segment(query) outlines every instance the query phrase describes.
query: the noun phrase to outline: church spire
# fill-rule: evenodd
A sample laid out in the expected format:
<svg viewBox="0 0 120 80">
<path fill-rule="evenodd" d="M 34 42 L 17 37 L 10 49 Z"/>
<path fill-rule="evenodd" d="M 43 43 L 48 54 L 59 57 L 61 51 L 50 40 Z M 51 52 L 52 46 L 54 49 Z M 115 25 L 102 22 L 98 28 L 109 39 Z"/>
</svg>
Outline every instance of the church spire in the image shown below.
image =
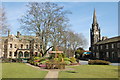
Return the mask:
<svg viewBox="0 0 120 80">
<path fill-rule="evenodd" d="M 97 19 L 96 14 L 96 10 L 94 9 L 93 21 L 93 24 L 97 24 Z"/>
</svg>

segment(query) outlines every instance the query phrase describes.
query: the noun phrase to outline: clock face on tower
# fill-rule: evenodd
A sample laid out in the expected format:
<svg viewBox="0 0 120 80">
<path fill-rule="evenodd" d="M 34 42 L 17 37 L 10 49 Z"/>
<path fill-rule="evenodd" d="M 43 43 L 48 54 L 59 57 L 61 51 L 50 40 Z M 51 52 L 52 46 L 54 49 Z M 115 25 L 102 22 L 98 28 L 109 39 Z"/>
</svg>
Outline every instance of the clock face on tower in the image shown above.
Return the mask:
<svg viewBox="0 0 120 80">
<path fill-rule="evenodd" d="M 96 32 L 94 33 L 98 35 L 100 33 Z"/>
</svg>

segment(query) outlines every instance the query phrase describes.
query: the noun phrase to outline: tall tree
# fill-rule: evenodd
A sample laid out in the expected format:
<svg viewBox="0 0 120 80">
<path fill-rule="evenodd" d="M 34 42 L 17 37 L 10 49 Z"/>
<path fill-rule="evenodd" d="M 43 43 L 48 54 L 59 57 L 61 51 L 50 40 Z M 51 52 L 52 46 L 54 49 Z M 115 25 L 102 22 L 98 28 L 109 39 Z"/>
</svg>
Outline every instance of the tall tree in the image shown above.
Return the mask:
<svg viewBox="0 0 120 80">
<path fill-rule="evenodd" d="M 39 35 L 40 40 L 41 38 L 42 44 L 42 53 L 45 54 L 47 50 L 47 47 L 49 43 L 53 45 L 51 46 L 55 46 L 58 45 L 58 44 L 61 40 L 60 41 L 62 33 L 66 28 L 66 26 L 68 22 L 68 18 L 66 18 L 66 14 L 70 13 L 68 11 L 64 11 L 63 8 L 63 6 L 58 6 L 57 4 L 53 3 L 46 2 L 42 3 L 33 2 L 35 3 L 30 3 L 27 5 L 28 9 L 25 15 L 23 15 L 23 16 L 20 20 L 22 27 L 21 25 L 21 29 L 22 29 L 27 32 L 34 33 L 40 34 Z"/>
<path fill-rule="evenodd" d="M 9 28 L 8 27 L 6 14 L 5 9 L 1 4 L 0 6 L 0 34 L 6 34 Z"/>
</svg>

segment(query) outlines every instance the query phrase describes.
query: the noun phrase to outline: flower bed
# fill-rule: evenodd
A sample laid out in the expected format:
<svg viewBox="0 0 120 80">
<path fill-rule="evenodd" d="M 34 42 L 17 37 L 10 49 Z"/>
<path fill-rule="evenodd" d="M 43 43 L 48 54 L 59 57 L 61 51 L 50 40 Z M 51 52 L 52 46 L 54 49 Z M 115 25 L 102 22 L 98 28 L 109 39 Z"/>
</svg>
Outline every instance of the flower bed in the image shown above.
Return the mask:
<svg viewBox="0 0 120 80">
<path fill-rule="evenodd" d="M 46 69 L 65 69 L 65 65 L 67 65 L 63 62 L 56 63 L 52 62 L 48 62 L 47 64 L 46 62 Z"/>
</svg>

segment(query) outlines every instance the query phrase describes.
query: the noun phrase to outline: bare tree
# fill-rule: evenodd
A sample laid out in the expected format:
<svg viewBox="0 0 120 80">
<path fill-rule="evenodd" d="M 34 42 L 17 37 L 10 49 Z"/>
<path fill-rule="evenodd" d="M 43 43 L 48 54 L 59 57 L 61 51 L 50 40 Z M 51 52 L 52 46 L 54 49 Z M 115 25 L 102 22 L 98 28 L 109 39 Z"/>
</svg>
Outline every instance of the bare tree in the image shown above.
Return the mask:
<svg viewBox="0 0 120 80">
<path fill-rule="evenodd" d="M 66 13 L 67 15 L 68 11 L 63 11 L 63 5 L 62 7 L 57 5 L 58 4 L 46 2 L 45 3 L 41 3 L 33 2 L 35 3 L 30 3 L 27 5 L 28 9 L 25 15 L 23 15 L 23 16 L 20 20 L 22 27 L 21 25 L 21 29 L 22 29 L 27 32 L 34 33 L 40 34 L 39 35 L 40 40 L 41 38 L 42 44 L 42 53 L 45 54 L 47 50 L 48 43 L 52 44 L 51 45 L 51 46 L 55 46 L 58 45 L 58 44 L 61 40 L 62 31 L 64 31 L 66 26 L 68 22 L 67 23 L 68 19 L 66 17 Z"/>
<path fill-rule="evenodd" d="M 87 44 L 87 41 L 83 35 L 78 33 L 73 33 L 75 32 L 68 30 L 70 31 L 64 32 L 67 33 L 63 36 L 65 36 L 63 42 L 64 40 L 64 48 L 66 49 L 65 53 L 66 52 L 68 56 L 73 55 L 75 54 L 75 50 L 79 47 L 85 48 Z"/>
<path fill-rule="evenodd" d="M 0 6 L 0 34 L 6 34 L 6 32 L 7 32 L 9 28 L 8 29 L 7 19 L 4 7 L 1 5 Z"/>
</svg>

